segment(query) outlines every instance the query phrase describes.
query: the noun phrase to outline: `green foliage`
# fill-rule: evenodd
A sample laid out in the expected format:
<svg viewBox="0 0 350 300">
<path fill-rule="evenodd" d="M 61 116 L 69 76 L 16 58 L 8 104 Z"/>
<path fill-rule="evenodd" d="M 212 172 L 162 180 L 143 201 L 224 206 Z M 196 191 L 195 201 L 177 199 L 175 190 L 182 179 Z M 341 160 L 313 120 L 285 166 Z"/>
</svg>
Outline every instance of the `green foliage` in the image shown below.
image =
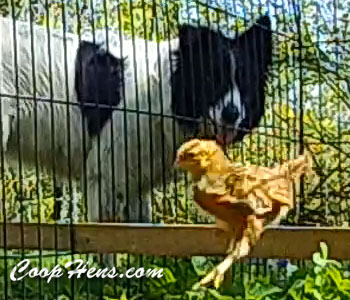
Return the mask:
<svg viewBox="0 0 350 300">
<path fill-rule="evenodd" d="M 326 243 L 321 242 L 320 246 L 322 251 L 314 253 L 313 258 L 313 268 L 302 277 L 297 278 L 288 290 L 284 298 L 285 299 L 301 300 L 306 299 L 318 300 L 325 299 L 336 299 L 341 300 L 350 299 L 350 280 L 345 277 L 342 271 L 342 265 L 336 261 L 328 259 L 328 251 Z"/>
<path fill-rule="evenodd" d="M 265 274 L 254 271 L 248 264 L 238 264 L 235 269 L 232 287 L 217 291 L 211 288 L 193 289 L 194 284 L 198 282 L 207 271 L 213 267 L 216 262 L 215 258 L 194 257 L 190 259 L 171 259 L 117 255 L 116 264 L 119 272 L 124 272 L 130 267 L 137 267 L 142 263 L 143 268 L 164 268 L 163 277 L 159 279 L 143 278 L 140 289 L 140 279 L 120 280 L 105 280 L 83 278 L 74 280 L 74 290 L 75 299 L 85 299 L 88 293 L 90 299 L 111 299 L 127 300 L 131 299 L 156 300 L 166 299 L 171 300 L 262 300 L 331 300 L 335 299 L 342 300 L 350 299 L 350 280 L 341 264 L 328 258 L 328 250 L 326 244 L 321 242 L 319 252 L 314 253 L 312 261 L 306 264 L 303 268 L 299 267 L 286 281 L 280 282 L 271 274 Z M 46 295 L 49 300 L 57 297 L 61 299 L 69 299 L 72 295 L 72 280 L 64 276 L 48 284 L 42 279 L 41 284 L 41 293 Z M 26 279 L 20 282 L 14 282 L 8 281 L 8 297 L 19 300 L 24 290 L 26 294 L 26 299 L 38 299 L 40 288 L 38 280 Z M 42 265 L 50 269 L 58 263 L 62 268 L 67 260 L 72 260 L 72 256 L 52 257 L 42 259 Z M 89 266 L 99 267 L 93 256 L 75 255 L 73 259 L 80 258 L 90 262 Z M 0 276 L 0 299 L 4 298 L 4 276 Z M 20 259 L 12 260 L 7 260 L 7 267 L 9 271 Z M 40 266 L 39 258 L 34 258 L 30 260 L 32 266 Z M 4 273 L 4 265 L 0 263 L 0 274 Z"/>
</svg>

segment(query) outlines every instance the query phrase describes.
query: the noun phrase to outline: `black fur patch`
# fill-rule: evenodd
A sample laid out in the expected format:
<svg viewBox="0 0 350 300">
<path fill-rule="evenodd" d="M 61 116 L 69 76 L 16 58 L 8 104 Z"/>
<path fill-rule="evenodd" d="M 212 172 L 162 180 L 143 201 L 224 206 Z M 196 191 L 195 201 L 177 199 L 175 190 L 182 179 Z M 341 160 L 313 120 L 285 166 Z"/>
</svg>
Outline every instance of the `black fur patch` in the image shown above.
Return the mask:
<svg viewBox="0 0 350 300">
<path fill-rule="evenodd" d="M 88 131 L 90 136 L 95 136 L 100 132 L 106 122 L 112 115 L 112 106 L 117 106 L 121 100 L 121 90 L 122 76 L 121 74 L 123 61 L 114 57 L 108 53 L 99 51 L 99 47 L 93 43 L 85 42 L 81 42 L 77 52 L 76 65 L 75 87 L 79 103 L 83 104 L 82 109 L 83 113 L 87 120 L 88 126 Z"/>
<path fill-rule="evenodd" d="M 175 115 L 196 119 L 208 115 L 208 108 L 216 104 L 231 88 L 231 63 L 229 51 L 231 47 L 231 41 L 218 32 L 209 29 L 205 27 L 195 27 L 188 25 L 184 25 L 179 28 L 179 50 L 175 53 L 176 67 L 172 75 L 172 110 Z M 197 122 L 185 121 L 179 122 L 191 127 L 196 127 Z"/>
<path fill-rule="evenodd" d="M 243 34 L 236 39 L 234 43 L 234 47 L 235 59 L 237 68 L 236 73 L 236 81 L 238 85 L 242 102 L 245 107 L 246 113 L 246 118 L 242 120 L 239 126 L 242 130 L 239 129 L 234 141 L 242 140 L 245 135 L 252 129 L 258 126 L 264 111 L 265 99 L 264 90 L 268 73 L 268 68 L 272 60 L 272 42 L 271 23 L 268 16 L 263 16 L 258 19 L 256 23 Z"/>
</svg>

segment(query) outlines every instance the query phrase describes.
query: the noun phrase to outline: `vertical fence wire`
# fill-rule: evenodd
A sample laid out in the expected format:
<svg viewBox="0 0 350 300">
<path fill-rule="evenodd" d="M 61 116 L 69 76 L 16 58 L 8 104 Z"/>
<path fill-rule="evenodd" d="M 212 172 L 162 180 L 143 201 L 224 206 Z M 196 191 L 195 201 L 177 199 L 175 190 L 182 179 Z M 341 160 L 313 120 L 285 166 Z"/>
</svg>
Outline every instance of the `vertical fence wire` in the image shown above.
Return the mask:
<svg viewBox="0 0 350 300">
<path fill-rule="evenodd" d="M 318 86 L 318 94 L 319 112 L 319 116 L 322 121 L 323 119 L 323 109 L 324 105 L 323 100 L 322 81 L 322 77 L 321 62 L 319 57 L 318 56 L 317 62 L 317 66 Z M 319 26 L 318 27 L 317 25 L 316 36 L 316 45 L 317 49 L 319 49 L 321 45 L 320 41 L 321 39 L 321 34 Z M 316 17 L 316 24 L 319 25 L 321 22 L 321 11 L 320 7 L 317 8 Z M 324 142 L 324 129 L 322 125 L 320 128 L 320 143 Z M 320 194 L 321 192 L 321 185 L 319 188 Z"/>
<path fill-rule="evenodd" d="M 343 148 L 342 147 L 342 140 L 341 119 L 342 109 L 341 100 L 338 96 L 337 103 L 337 141 L 335 141 L 339 149 Z M 339 74 L 339 70 L 341 50 L 340 45 L 337 40 L 334 45 L 335 49 L 335 58 L 336 64 L 335 71 L 338 78 L 340 78 Z M 340 3 L 335 0 L 333 2 L 333 28 L 334 26 L 333 32 L 337 32 L 338 28 L 338 7 Z M 341 151 L 338 151 L 338 163 L 337 167 L 339 174 L 338 178 L 339 182 L 339 187 L 343 186 L 343 180 L 342 155 Z M 345 221 L 341 215 L 336 221 L 336 226 L 340 226 Z M 343 200 L 342 192 L 340 187 L 339 191 L 338 203 L 341 204 Z M 337 89 L 341 90 L 341 84 L 340 79 L 336 85 Z M 347 208 L 349 209 L 347 202 Z"/>
<path fill-rule="evenodd" d="M 47 39 L 47 46 L 48 64 L 49 86 L 49 95 L 50 117 L 50 122 L 51 132 L 50 136 L 51 140 L 51 152 L 54 153 L 56 145 L 55 140 L 55 116 L 54 101 L 53 80 L 52 82 L 53 75 L 52 68 L 51 45 L 51 38 L 49 22 L 50 17 L 50 13 L 49 4 L 48 0 L 45 0 L 45 4 L 46 24 L 43 25 L 46 27 Z M 56 164 L 55 157 L 53 154 L 52 159 L 52 179 L 53 193 L 54 205 L 58 204 L 56 196 Z M 57 223 L 58 217 L 55 216 L 54 246 L 55 248 L 55 265 L 59 264 L 58 263 L 58 232 Z M 55 292 L 57 298 L 59 291 L 59 280 L 55 278 L 53 282 L 55 288 Z"/>
<path fill-rule="evenodd" d="M 29 3 L 30 15 L 29 21 L 30 33 L 30 43 L 31 51 L 30 49 L 31 54 L 32 68 L 31 73 L 33 80 L 33 97 L 31 101 L 33 101 L 34 109 L 34 143 L 33 148 L 34 146 L 35 164 L 35 174 L 36 178 L 35 182 L 37 202 L 38 220 L 37 236 L 39 255 L 39 266 L 41 270 L 43 265 L 42 262 L 41 229 L 40 227 L 41 221 L 41 206 L 39 184 L 40 186 L 39 164 L 38 143 L 39 145 L 38 138 L 38 105 L 36 95 L 37 95 L 36 76 L 36 69 L 35 64 L 36 60 L 35 47 L 34 42 L 35 44 L 34 36 L 35 38 L 33 27 L 33 14 L 32 10 L 31 3 Z M 41 299 L 42 295 L 42 280 L 39 276 L 38 282 L 39 281 L 38 289 L 39 299 Z"/>
<path fill-rule="evenodd" d="M 299 75 L 298 73 L 299 93 L 298 97 L 299 103 L 299 122 L 298 126 L 299 134 L 298 133 L 299 139 L 299 154 L 303 154 L 304 150 L 304 126 L 303 122 L 304 114 L 304 95 L 303 72 L 303 46 L 301 25 L 302 13 L 302 8 L 299 3 L 296 3 L 295 0 L 292 0 L 294 11 L 296 23 L 298 44 L 298 67 Z M 304 190 L 303 179 L 300 182 L 300 197 L 297 204 L 298 208 L 298 224 L 300 217 L 300 211 L 302 208 L 302 201 L 304 197 Z"/>
<path fill-rule="evenodd" d="M 4 264 L 4 272 L 3 276 L 4 280 L 4 299 L 7 300 L 8 298 L 8 285 L 9 287 L 8 278 L 8 260 L 7 237 L 7 218 L 6 201 L 7 199 L 5 185 L 5 168 L 4 164 L 5 160 L 4 157 L 4 153 L 3 132 L 2 128 L 4 128 L 3 117 L 2 119 L 3 113 L 3 106 L 4 105 L 0 104 L 0 124 L 1 128 L 0 133 L 1 140 L 0 151 L 1 174 L 2 194 L 1 192 L 2 199 L 1 204 L 2 208 L 1 210 L 3 218 L 3 245 L 4 243 L 3 251 L 3 258 L 0 259 Z M 2 103 L 2 85 L 0 88 L 0 100 Z"/>
<path fill-rule="evenodd" d="M 87 29 L 83 27 L 82 16 L 87 13 L 88 8 L 87 3 L 88 0 L 84 0 L 80 6 L 78 1 L 76 1 L 75 10 L 76 8 L 76 19 L 78 31 L 77 33 L 78 39 L 79 44 L 82 39 L 82 31 Z M 82 169 L 81 192 L 83 196 L 84 206 L 84 213 L 83 220 L 88 223 L 89 220 L 88 211 L 87 206 L 88 208 L 88 203 L 87 180 L 87 164 L 83 164 Z M 87 140 L 85 132 L 86 132 L 86 123 L 84 122 L 84 118 L 81 119 L 82 141 L 82 148 L 83 162 L 87 161 Z M 86 282 L 85 287 L 86 296 L 86 300 L 89 300 L 89 294 L 90 286 L 88 278 L 84 281 Z M 83 111 L 85 107 L 84 98 L 80 106 L 81 111 Z M 88 252 L 85 257 L 88 262 L 91 255 Z M 58 290 L 56 290 L 56 296 L 58 299 Z M 108 36 L 107 38 L 107 48 L 108 46 Z M 80 66 L 82 63 L 82 61 L 79 61 Z M 56 259 L 56 266 L 58 263 Z M 49 24 L 46 25 L 49 27 Z"/>
<path fill-rule="evenodd" d="M 15 18 L 15 4 L 13 0 L 11 2 L 11 13 L 13 21 L 12 22 L 12 29 L 13 45 L 11 45 L 13 48 L 14 59 L 15 75 L 15 89 L 16 97 L 15 95 L 16 103 L 16 117 L 20 120 L 20 109 L 19 86 L 18 62 L 17 35 L 17 28 Z M 20 131 L 21 133 L 20 126 L 21 121 L 18 121 L 17 126 L 18 138 L 17 136 L 18 156 L 19 192 L 19 197 L 23 200 L 23 179 L 22 166 L 21 143 Z M 21 234 L 21 244 L 22 246 L 21 257 L 23 260 L 25 256 L 24 249 L 24 231 L 23 227 L 24 223 L 24 210 L 23 201 L 21 201 L 20 206 L 20 212 Z M 25 280 L 23 280 L 21 285 L 22 293 L 22 299 L 25 299 Z"/>
<path fill-rule="evenodd" d="M 69 86 L 68 69 L 68 65 L 67 56 L 68 56 L 66 39 L 67 41 L 67 30 L 66 9 L 66 5 L 63 1 L 62 6 L 62 23 L 63 45 L 64 74 L 64 87 L 65 93 L 67 124 L 67 149 L 68 181 L 69 207 L 69 214 L 70 236 L 70 242 L 72 254 L 71 257 L 72 261 L 74 260 L 75 246 L 74 225 L 73 210 L 74 212 L 73 199 L 72 174 L 71 141 L 71 127 L 70 120 L 71 122 L 70 114 L 70 110 L 71 106 L 70 104 L 71 100 Z M 74 276 L 71 280 L 71 299 L 74 300 L 75 299 L 74 290 L 75 285 L 75 281 Z"/>
</svg>

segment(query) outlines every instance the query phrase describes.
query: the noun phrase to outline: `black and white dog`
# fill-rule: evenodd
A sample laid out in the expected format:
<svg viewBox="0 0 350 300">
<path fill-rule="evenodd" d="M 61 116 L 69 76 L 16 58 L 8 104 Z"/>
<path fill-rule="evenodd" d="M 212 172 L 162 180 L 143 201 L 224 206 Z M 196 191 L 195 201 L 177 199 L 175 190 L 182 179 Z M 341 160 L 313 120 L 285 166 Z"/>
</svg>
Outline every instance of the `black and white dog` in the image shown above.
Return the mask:
<svg viewBox="0 0 350 300">
<path fill-rule="evenodd" d="M 272 40 L 269 17 L 263 16 L 244 33 L 235 39 L 229 39 L 219 32 L 204 27 L 180 26 L 178 38 L 158 43 L 143 40 L 104 30 L 97 31 L 94 36 L 86 34 L 80 39 L 76 36 L 46 29 L 10 19 L 0 19 L 1 112 L 2 138 L 6 162 L 31 167 L 39 165 L 39 171 L 53 173 L 64 179 L 82 180 L 87 193 L 90 221 L 151 221 L 151 205 L 150 192 L 152 187 L 167 183 L 170 178 L 175 151 L 180 144 L 189 138 L 198 135 L 216 139 L 222 143 L 231 143 L 241 140 L 249 131 L 257 126 L 264 112 L 264 88 L 272 53 Z"/>
</svg>

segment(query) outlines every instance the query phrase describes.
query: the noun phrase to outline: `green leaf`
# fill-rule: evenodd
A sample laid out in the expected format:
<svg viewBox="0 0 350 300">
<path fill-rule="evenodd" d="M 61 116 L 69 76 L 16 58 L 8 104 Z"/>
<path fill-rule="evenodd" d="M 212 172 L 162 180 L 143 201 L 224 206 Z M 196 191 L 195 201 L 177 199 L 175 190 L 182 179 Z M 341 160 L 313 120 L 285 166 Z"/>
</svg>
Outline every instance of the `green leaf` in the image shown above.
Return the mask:
<svg viewBox="0 0 350 300">
<path fill-rule="evenodd" d="M 314 273 L 317 274 L 321 273 L 322 269 L 323 268 L 317 265 L 314 267 Z"/>
<path fill-rule="evenodd" d="M 327 259 L 328 257 L 328 248 L 326 243 L 322 241 L 321 243 L 320 241 L 320 245 L 322 257 L 323 259 Z"/>
<path fill-rule="evenodd" d="M 315 285 L 319 287 L 322 285 L 322 276 L 320 275 L 316 275 L 315 281 Z"/>
<path fill-rule="evenodd" d="M 231 296 L 223 295 L 222 295 L 216 290 L 212 289 L 208 289 L 208 293 L 212 296 L 215 298 L 213 299 L 222 300 L 234 300 Z"/>
<path fill-rule="evenodd" d="M 303 292 L 303 288 L 305 284 L 305 280 L 301 279 L 298 280 L 297 279 L 289 289 L 288 288 L 287 295 L 289 295 L 295 300 L 302 300 L 303 298 L 302 299 Z"/>
<path fill-rule="evenodd" d="M 191 262 L 195 271 L 198 276 L 203 276 L 207 274 L 214 266 L 211 262 L 209 262 L 207 258 L 202 256 L 196 256 L 191 258 Z"/>
<path fill-rule="evenodd" d="M 317 290 L 315 288 L 312 292 L 312 295 L 318 300 L 323 300 L 322 294 Z"/>
<path fill-rule="evenodd" d="M 339 203 L 330 203 L 329 206 L 330 211 L 334 213 L 339 214 L 341 212 L 341 208 Z"/>
<path fill-rule="evenodd" d="M 313 254 L 312 259 L 315 264 L 319 266 L 324 267 L 326 264 L 326 260 L 325 260 L 321 257 L 321 253 L 319 252 L 317 252 Z"/>
<path fill-rule="evenodd" d="M 279 293 L 283 292 L 283 289 L 280 288 L 276 286 L 272 286 L 270 287 L 265 289 L 263 293 L 256 299 L 261 299 L 261 300 L 265 298 L 267 296 L 277 294 L 281 294 Z"/>
<path fill-rule="evenodd" d="M 304 289 L 306 293 L 312 293 L 312 291 L 313 291 L 315 287 L 313 278 L 311 278 L 308 274 L 305 281 L 305 284 Z"/>
<path fill-rule="evenodd" d="M 335 260 L 327 260 L 327 264 L 332 265 L 339 269 L 343 268 L 342 267 L 342 264 L 339 262 Z"/>
<path fill-rule="evenodd" d="M 348 279 L 343 279 L 340 285 L 340 290 L 345 291 L 346 291 L 350 290 L 350 280 Z"/>
<path fill-rule="evenodd" d="M 330 267 L 327 271 L 327 273 L 331 278 L 336 285 L 338 289 L 340 288 L 342 280 L 342 277 L 339 270 L 333 267 Z"/>
<path fill-rule="evenodd" d="M 164 296 L 164 300 L 182 300 L 183 298 L 183 296 L 181 295 L 173 295 L 167 294 Z"/>
<path fill-rule="evenodd" d="M 270 295 L 280 294 L 283 290 L 277 286 L 270 284 L 271 280 L 269 276 L 265 277 L 260 276 L 253 281 L 254 282 L 248 281 L 245 285 L 247 290 L 250 298 L 248 299 L 261 300 Z"/>
</svg>

